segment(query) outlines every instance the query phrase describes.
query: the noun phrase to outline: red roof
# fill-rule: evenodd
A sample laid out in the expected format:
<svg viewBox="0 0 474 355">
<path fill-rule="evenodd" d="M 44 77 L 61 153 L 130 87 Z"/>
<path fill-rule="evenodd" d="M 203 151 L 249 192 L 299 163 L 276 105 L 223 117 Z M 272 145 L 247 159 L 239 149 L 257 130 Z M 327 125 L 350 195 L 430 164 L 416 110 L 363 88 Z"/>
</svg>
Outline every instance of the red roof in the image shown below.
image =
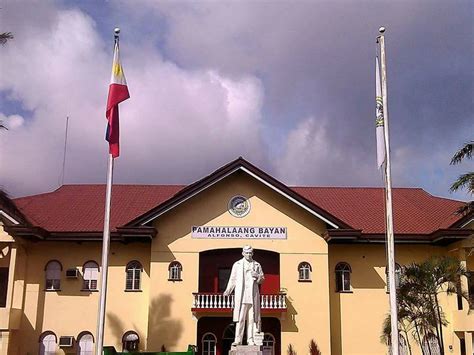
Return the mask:
<svg viewBox="0 0 474 355">
<path fill-rule="evenodd" d="M 24 213 L 30 222 L 51 232 L 97 232 L 103 229 L 105 185 L 64 185 L 54 192 L 14 199 L 14 201 L 20 211 Z M 365 233 L 384 233 L 384 197 L 382 188 L 309 187 L 292 187 L 293 190 L 319 207 L 356 229 L 360 229 Z M 440 229 L 449 227 L 461 217 L 453 214 L 462 202 L 436 197 L 418 188 L 394 188 L 393 193 L 395 234 L 428 234 Z M 179 185 L 114 185 L 112 194 L 111 227 L 122 226 L 169 199 L 186 186 Z"/>
<path fill-rule="evenodd" d="M 380 188 L 300 187 L 294 187 L 292 189 L 328 212 L 334 215 L 356 229 L 361 229 L 363 233 L 374 234 L 384 233 L 385 229 L 384 204 L 384 190 Z M 396 234 L 428 234 L 440 229 L 447 228 L 461 218 L 454 213 L 461 206 L 463 202 L 432 196 L 421 188 L 392 188 L 394 229 Z"/>
<path fill-rule="evenodd" d="M 30 222 L 51 232 L 95 232 L 103 230 L 105 205 L 105 185 L 65 185 L 52 192 L 20 198 L 14 200 L 15 204 L 25 215 Z M 148 211 L 159 204 L 167 200 L 184 187 L 173 185 L 112 185 L 111 229 L 122 226 L 136 217 Z"/>
</svg>

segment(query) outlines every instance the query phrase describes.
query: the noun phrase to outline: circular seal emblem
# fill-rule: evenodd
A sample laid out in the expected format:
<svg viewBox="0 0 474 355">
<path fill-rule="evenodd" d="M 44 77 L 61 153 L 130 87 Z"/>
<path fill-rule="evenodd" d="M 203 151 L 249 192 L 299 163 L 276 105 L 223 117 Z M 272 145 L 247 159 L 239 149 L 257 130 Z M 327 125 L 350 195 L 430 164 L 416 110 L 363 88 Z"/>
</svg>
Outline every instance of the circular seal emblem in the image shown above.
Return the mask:
<svg viewBox="0 0 474 355">
<path fill-rule="evenodd" d="M 246 216 L 250 211 L 250 202 L 246 197 L 239 195 L 238 195 L 231 198 L 228 204 L 228 209 L 229 213 L 235 217 L 241 218 L 242 217 Z"/>
</svg>

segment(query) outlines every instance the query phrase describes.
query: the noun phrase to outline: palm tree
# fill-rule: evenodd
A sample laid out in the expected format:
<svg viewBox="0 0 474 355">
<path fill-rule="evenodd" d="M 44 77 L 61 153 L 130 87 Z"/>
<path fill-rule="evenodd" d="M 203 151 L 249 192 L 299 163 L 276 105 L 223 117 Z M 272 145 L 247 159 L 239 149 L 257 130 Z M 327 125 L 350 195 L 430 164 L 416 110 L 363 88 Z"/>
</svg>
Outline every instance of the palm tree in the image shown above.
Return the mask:
<svg viewBox="0 0 474 355">
<path fill-rule="evenodd" d="M 419 264 L 413 263 L 405 266 L 400 282 L 400 286 L 397 292 L 397 303 L 400 332 L 404 333 L 408 340 L 409 331 L 421 348 L 423 355 L 433 355 L 431 346 L 424 346 L 425 340 L 432 336 L 437 341 L 440 353 L 444 355 L 443 327 L 448 324 L 439 301 L 439 296 L 442 292 L 448 295 L 457 294 L 469 301 L 468 293 L 458 289 L 459 278 L 468 274 L 461 263 L 455 258 L 444 256 L 442 257 L 433 257 Z M 390 323 L 389 318 L 385 320 L 381 341 L 387 341 L 390 336 L 390 330 L 388 326 Z"/>
<path fill-rule="evenodd" d="M 473 171 L 460 175 L 456 181 L 451 185 L 450 190 L 452 192 L 458 191 L 460 189 L 466 189 L 471 195 L 474 194 L 474 173 Z M 460 163 L 466 158 L 471 160 L 472 156 L 474 141 L 470 141 L 455 153 L 451 160 L 450 164 L 455 165 Z M 461 214 L 466 214 L 470 213 L 474 211 L 474 201 L 470 201 L 463 206 L 457 212 Z"/>
<path fill-rule="evenodd" d="M 426 335 L 433 333 L 436 326 L 432 304 L 423 291 L 416 283 L 412 282 L 413 277 L 409 272 L 408 276 L 404 271 L 401 276 L 400 285 L 397 291 L 397 309 L 399 328 L 399 332 L 405 335 L 407 342 L 408 349 L 410 354 L 412 353 L 411 346 L 409 339 L 410 334 L 420 347 L 423 355 L 427 355 L 422 346 L 423 340 Z M 390 346 L 391 332 L 390 315 L 387 315 L 383 325 L 383 329 L 381 337 L 381 341 Z M 412 264 L 406 267 L 408 270 L 413 269 L 417 270 L 418 264 Z"/>
</svg>

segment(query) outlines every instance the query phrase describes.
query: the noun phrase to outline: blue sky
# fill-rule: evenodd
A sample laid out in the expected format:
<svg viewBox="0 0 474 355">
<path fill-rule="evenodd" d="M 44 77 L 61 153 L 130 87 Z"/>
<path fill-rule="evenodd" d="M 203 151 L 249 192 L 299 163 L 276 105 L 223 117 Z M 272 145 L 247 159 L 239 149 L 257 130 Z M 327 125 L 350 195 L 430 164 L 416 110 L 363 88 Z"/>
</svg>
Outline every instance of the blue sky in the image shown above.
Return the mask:
<svg viewBox="0 0 474 355">
<path fill-rule="evenodd" d="M 56 189 L 60 183 L 64 138 L 65 116 L 70 117 L 65 183 L 104 183 L 107 157 L 104 114 L 112 57 L 113 27 L 121 27 L 121 56 L 132 98 L 121 105 L 121 156 L 116 162 L 115 183 L 190 183 L 241 155 L 288 185 L 341 186 L 382 186 L 381 177 L 376 168 L 374 116 L 374 69 L 375 39 L 382 24 L 388 29 L 386 34 L 393 180 L 395 186 L 420 187 L 435 195 L 465 200 L 473 198 L 465 193 L 449 194 L 449 187 L 459 174 L 472 169 L 472 160 L 455 167 L 448 165 L 452 154 L 464 143 L 474 138 L 473 82 L 474 64 L 472 4 L 468 1 L 362 1 L 239 2 L 105 1 L 5 1 L 0 12 L 0 31 L 12 31 L 15 38 L 0 49 L 0 118 L 10 127 L 0 136 L 1 185 L 14 197 Z"/>
</svg>

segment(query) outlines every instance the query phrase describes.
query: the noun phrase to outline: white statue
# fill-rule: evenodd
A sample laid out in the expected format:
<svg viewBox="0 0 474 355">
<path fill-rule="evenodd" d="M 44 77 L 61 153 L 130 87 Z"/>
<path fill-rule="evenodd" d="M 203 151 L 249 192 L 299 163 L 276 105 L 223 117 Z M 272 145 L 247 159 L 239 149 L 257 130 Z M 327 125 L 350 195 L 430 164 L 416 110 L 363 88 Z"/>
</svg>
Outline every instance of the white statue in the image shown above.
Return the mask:
<svg viewBox="0 0 474 355">
<path fill-rule="evenodd" d="M 232 270 L 228 284 L 224 294 L 226 296 L 230 295 L 235 288 L 235 298 L 233 316 L 233 321 L 238 323 L 236 325 L 235 339 L 232 344 L 233 346 L 242 344 L 242 339 L 244 331 L 245 322 L 247 319 L 247 345 L 255 345 L 254 335 L 260 332 L 261 328 L 260 297 L 258 285 L 264 281 L 264 276 L 261 265 L 257 262 L 253 260 L 253 250 L 251 246 L 244 246 L 242 253 L 244 257 L 233 264 Z"/>
</svg>

